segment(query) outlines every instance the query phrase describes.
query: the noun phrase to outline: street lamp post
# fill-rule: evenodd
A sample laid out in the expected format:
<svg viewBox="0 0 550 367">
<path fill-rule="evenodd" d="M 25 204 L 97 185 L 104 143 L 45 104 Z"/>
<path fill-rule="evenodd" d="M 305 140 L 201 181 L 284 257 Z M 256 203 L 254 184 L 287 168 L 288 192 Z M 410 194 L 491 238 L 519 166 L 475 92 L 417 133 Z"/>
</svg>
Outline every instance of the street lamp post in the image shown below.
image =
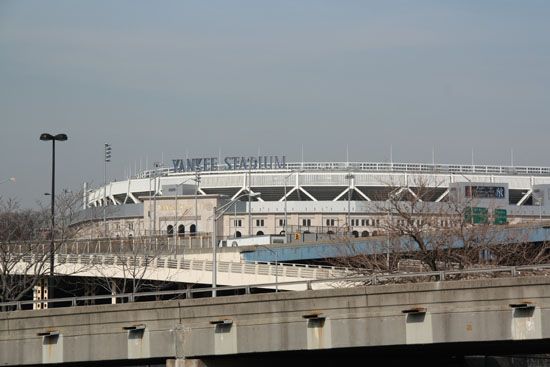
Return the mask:
<svg viewBox="0 0 550 367">
<path fill-rule="evenodd" d="M 388 211 L 387 216 L 386 242 L 386 265 L 388 272 L 390 265 L 390 230 L 393 223 L 393 213 L 390 199 L 396 199 L 395 195 L 400 192 L 401 192 L 402 188 L 398 187 L 388 193 L 387 206 Z"/>
<path fill-rule="evenodd" d="M 196 171 L 195 175 L 195 179 L 194 179 L 196 183 L 194 199 L 195 201 L 195 234 L 198 233 L 198 194 L 199 186 L 201 181 L 200 172 Z"/>
<path fill-rule="evenodd" d="M 278 292 L 278 263 L 278 255 L 276 251 L 265 245 L 254 245 L 254 250 L 248 249 L 247 249 L 240 251 L 241 254 L 250 253 L 252 253 L 264 248 L 269 251 L 275 255 L 275 265 L 276 269 L 275 276 L 275 291 Z"/>
<path fill-rule="evenodd" d="M 249 162 L 248 179 L 248 229 L 248 237 L 252 236 L 252 218 L 251 199 L 252 195 L 251 194 L 252 190 L 251 185 L 251 166 Z"/>
<path fill-rule="evenodd" d="M 52 141 L 52 166 L 51 197 L 51 220 L 50 243 L 49 255 L 50 259 L 50 264 L 48 284 L 48 298 L 53 297 L 53 287 L 54 265 L 54 258 L 55 252 L 54 241 L 55 237 L 54 233 L 55 225 L 55 141 L 66 141 L 68 138 L 66 134 L 60 134 L 52 135 L 48 133 L 43 133 L 39 136 L 41 141 Z"/>
<path fill-rule="evenodd" d="M 278 292 L 278 255 L 276 251 L 265 245 L 262 245 L 261 247 L 266 249 L 275 255 L 275 270 L 276 268 L 275 275 L 275 291 Z"/>
<path fill-rule="evenodd" d="M 195 180 L 195 178 L 189 178 L 176 185 L 175 202 L 175 212 L 174 225 L 177 230 L 178 224 L 178 194 L 177 189 L 184 184 L 192 180 Z"/>
<path fill-rule="evenodd" d="M 217 278 L 217 247 L 218 245 L 216 240 L 217 234 L 217 227 L 216 223 L 219 218 L 237 201 L 241 198 L 246 196 L 253 197 L 259 197 L 262 193 L 252 193 L 248 192 L 248 193 L 240 195 L 236 197 L 227 203 L 218 208 L 215 206 L 213 207 L 212 224 L 213 224 L 212 231 L 212 245 L 213 249 L 212 272 L 212 296 L 216 298 Z"/>
<path fill-rule="evenodd" d="M 295 172 L 291 172 L 289 175 L 285 176 L 284 181 L 284 227 L 285 237 L 287 238 L 286 242 L 288 240 L 287 225 L 287 179 Z"/>
<path fill-rule="evenodd" d="M 345 177 L 348 181 L 348 197 L 347 222 L 347 235 L 349 235 L 351 228 L 351 190 L 352 180 L 354 179 L 354 175 L 349 172 L 348 173 Z"/>
<path fill-rule="evenodd" d="M 285 235 L 288 240 L 287 225 L 288 221 L 287 220 L 287 182 L 288 178 L 292 176 L 293 174 L 303 172 L 303 168 L 299 170 L 294 170 L 284 177 L 284 229 Z"/>
<path fill-rule="evenodd" d="M 542 215 L 543 197 L 541 196 L 537 197 L 535 197 L 535 202 L 539 207 L 539 222 L 543 221 L 542 220 Z"/>
</svg>

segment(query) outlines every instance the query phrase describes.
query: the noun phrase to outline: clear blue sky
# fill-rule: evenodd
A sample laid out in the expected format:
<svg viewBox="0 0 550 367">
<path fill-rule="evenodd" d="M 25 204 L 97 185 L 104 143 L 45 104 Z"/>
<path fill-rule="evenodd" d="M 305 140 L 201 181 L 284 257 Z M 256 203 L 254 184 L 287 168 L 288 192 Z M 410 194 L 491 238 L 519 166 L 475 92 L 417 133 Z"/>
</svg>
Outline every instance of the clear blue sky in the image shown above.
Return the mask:
<svg viewBox="0 0 550 367">
<path fill-rule="evenodd" d="M 0 1 L 0 180 L 15 175 L 18 183 L 0 185 L 0 197 L 19 197 L 28 207 L 49 190 L 50 146 L 37 140 L 41 132 L 67 132 L 70 140 L 58 147 L 58 188 L 79 189 L 83 181 L 102 183 L 102 151 L 104 141 L 114 145 L 110 175 L 122 178 L 125 168 L 146 161 L 194 156 L 238 155 L 262 153 L 286 154 L 289 160 L 299 160 L 302 143 L 306 160 L 345 160 L 346 145 L 353 161 L 388 161 L 391 144 L 395 161 L 430 162 L 433 145 L 439 162 L 470 163 L 473 147 L 476 163 L 509 164 L 511 147 L 515 150 L 515 164 L 550 166 L 550 2 L 546 1 L 280 1 L 4 1 Z"/>
</svg>

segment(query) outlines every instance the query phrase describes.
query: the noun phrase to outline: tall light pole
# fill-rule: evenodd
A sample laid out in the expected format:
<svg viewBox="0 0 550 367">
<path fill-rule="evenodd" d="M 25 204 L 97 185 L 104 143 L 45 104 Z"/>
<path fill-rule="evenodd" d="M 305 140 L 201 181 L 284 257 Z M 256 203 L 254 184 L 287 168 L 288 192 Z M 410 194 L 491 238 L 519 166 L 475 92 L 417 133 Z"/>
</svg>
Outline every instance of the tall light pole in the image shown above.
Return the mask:
<svg viewBox="0 0 550 367">
<path fill-rule="evenodd" d="M 106 212 L 107 198 L 106 194 L 107 176 L 107 165 L 111 160 L 111 145 L 105 142 L 104 147 L 104 193 L 103 214 L 104 232 L 104 236 L 107 237 L 108 236 L 108 232 L 106 218 Z"/>
<path fill-rule="evenodd" d="M 287 216 L 287 180 L 293 173 L 292 171 L 289 175 L 285 176 L 284 181 L 284 229 L 286 240 L 284 241 L 288 241 L 287 224 L 288 221 Z"/>
<path fill-rule="evenodd" d="M 252 218 L 251 199 L 252 195 L 251 194 L 251 162 L 249 162 L 248 179 L 248 233 L 249 237 L 252 236 Z"/>
<path fill-rule="evenodd" d="M 388 272 L 390 265 L 390 230 L 393 223 L 392 204 L 391 200 L 396 200 L 396 194 L 402 191 L 402 187 L 397 187 L 388 193 L 387 205 L 388 207 L 387 219 L 386 240 L 386 265 Z"/>
<path fill-rule="evenodd" d="M 260 249 L 266 249 L 275 255 L 275 265 L 276 269 L 275 276 L 275 291 L 278 292 L 278 255 L 276 251 L 265 245 L 254 245 L 254 250 L 249 249 L 245 249 L 241 251 L 240 250 L 240 254 L 251 253 L 258 251 Z"/>
<path fill-rule="evenodd" d="M 217 278 L 217 248 L 218 244 L 216 240 L 217 236 L 217 227 L 216 223 L 219 218 L 237 201 L 241 198 L 246 196 L 253 197 L 259 197 L 262 193 L 252 193 L 248 192 L 248 193 L 240 195 L 236 197 L 227 203 L 218 208 L 215 206 L 213 207 L 212 224 L 212 245 L 213 249 L 212 272 L 212 296 L 216 298 Z"/>
<path fill-rule="evenodd" d="M 287 181 L 289 177 L 296 173 L 300 173 L 304 171 L 305 170 L 302 169 L 298 170 L 294 170 L 284 177 L 284 229 L 285 235 L 288 241 L 287 224 L 288 223 L 287 216 Z"/>
<path fill-rule="evenodd" d="M 175 222 L 174 226 L 176 235 L 179 235 L 178 224 L 178 193 L 177 188 L 188 182 L 188 181 L 195 180 L 195 178 L 189 178 L 176 185 L 175 202 L 175 215 L 174 222 Z"/>
<path fill-rule="evenodd" d="M 262 245 L 261 248 L 265 248 L 266 249 L 275 255 L 275 269 L 276 267 L 275 276 L 275 291 L 278 292 L 278 255 L 276 251 L 265 245 Z M 259 247 L 258 245 L 255 246 Z"/>
<path fill-rule="evenodd" d="M 199 170 L 198 172 L 197 170 L 195 173 L 195 179 L 194 179 L 196 183 L 194 199 L 195 201 L 195 233 L 198 233 L 198 192 L 201 179 Z"/>
<path fill-rule="evenodd" d="M 156 197 L 158 193 L 159 190 L 158 185 L 161 183 L 157 183 L 159 175 L 158 171 L 160 167 L 162 170 L 162 163 L 160 162 L 154 162 L 153 165 L 155 169 L 154 172 L 154 185 L 153 206 L 153 218 L 154 216 L 153 225 L 153 232 L 156 237 L 157 235 L 157 214 Z"/>
<path fill-rule="evenodd" d="M 55 253 L 55 247 L 54 243 L 55 237 L 54 231 L 55 227 L 55 141 L 66 141 L 68 138 L 66 134 L 60 134 L 52 135 L 48 133 L 43 133 L 39 136 L 41 141 L 52 141 L 52 166 L 51 197 L 51 220 L 50 243 L 50 260 L 50 269 L 48 283 L 48 298 L 52 298 L 53 296 L 54 259 Z"/>
<path fill-rule="evenodd" d="M 543 196 L 537 196 L 539 197 L 535 197 L 535 202 L 539 207 L 539 222 L 542 221 L 542 212 L 543 200 Z"/>
<path fill-rule="evenodd" d="M 351 185 L 353 178 L 354 180 L 354 175 L 349 172 L 348 173 L 345 177 L 348 181 L 348 200 L 347 219 L 347 234 L 349 235 L 351 227 Z"/>
</svg>

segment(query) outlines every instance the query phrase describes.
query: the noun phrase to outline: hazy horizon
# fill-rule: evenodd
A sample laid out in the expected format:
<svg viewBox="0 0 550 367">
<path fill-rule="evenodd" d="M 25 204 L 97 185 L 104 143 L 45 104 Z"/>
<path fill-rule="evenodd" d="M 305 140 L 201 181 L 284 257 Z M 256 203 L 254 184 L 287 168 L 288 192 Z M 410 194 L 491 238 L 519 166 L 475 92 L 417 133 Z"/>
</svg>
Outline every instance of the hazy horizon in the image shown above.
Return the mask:
<svg viewBox="0 0 550 367">
<path fill-rule="evenodd" d="M 140 166 L 164 159 L 169 166 L 172 159 L 209 156 L 286 155 L 288 161 L 301 161 L 303 145 L 304 161 L 345 161 L 349 150 L 349 161 L 390 161 L 390 145 L 394 162 L 432 162 L 432 149 L 437 163 L 471 164 L 473 148 L 475 164 L 510 165 L 512 148 L 515 165 L 550 166 L 548 138 L 550 134 L 550 3 L 542 1 L 387 1 L 269 1 L 161 1 L 8 1 L 0 1 L 0 107 L 3 131 L 0 147 L 1 181 L 15 175 L 17 182 L 0 185 L 0 197 L 18 197 L 24 206 L 34 206 L 50 190 L 51 144 L 38 141 L 40 133 L 67 133 L 69 141 L 56 144 L 57 189 L 80 190 L 84 181 L 97 185 L 103 182 L 103 143 L 110 143 L 114 149 L 108 177 L 120 179 Z"/>
</svg>

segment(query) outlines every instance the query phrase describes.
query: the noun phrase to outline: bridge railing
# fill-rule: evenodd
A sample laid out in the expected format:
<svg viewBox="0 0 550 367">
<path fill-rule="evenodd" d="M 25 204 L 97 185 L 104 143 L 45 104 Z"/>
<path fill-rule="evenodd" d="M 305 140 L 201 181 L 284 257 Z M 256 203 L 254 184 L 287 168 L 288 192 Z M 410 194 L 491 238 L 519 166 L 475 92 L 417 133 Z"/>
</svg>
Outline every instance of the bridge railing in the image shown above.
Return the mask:
<svg viewBox="0 0 550 367">
<path fill-rule="evenodd" d="M 86 269 L 93 265 L 101 267 L 114 266 L 135 266 L 152 269 L 183 270 L 211 272 L 213 261 L 201 259 L 186 259 L 182 256 L 166 256 L 152 257 L 147 255 L 131 256 L 103 254 L 57 254 L 54 259 L 58 265 L 70 264 L 79 265 Z M 319 279 L 344 276 L 350 274 L 350 270 L 345 268 L 317 265 L 286 263 L 258 262 L 239 262 L 217 261 L 217 272 L 231 274 L 275 276 L 290 278 Z M 32 262 L 33 258 L 29 256 L 25 261 Z"/>
<path fill-rule="evenodd" d="M 317 284 L 327 283 L 336 288 L 378 285 L 390 282 L 394 283 L 419 280 L 444 281 L 449 281 L 466 277 L 497 276 L 507 276 L 514 277 L 533 274 L 550 273 L 550 264 L 532 265 L 443 271 L 388 274 L 375 274 L 335 277 L 331 277 L 323 279 L 314 279 L 249 285 L 195 288 L 191 288 L 183 290 L 172 290 L 117 294 L 60 298 L 45 300 L 26 300 L 0 303 L 0 311 L 21 310 L 26 306 L 46 303 L 59 306 L 73 306 L 92 304 L 97 301 L 110 301 L 114 303 L 132 302 L 170 297 L 170 299 L 187 299 L 192 298 L 196 295 L 207 296 L 212 295 L 215 289 L 217 296 L 244 294 L 251 294 L 256 288 L 264 288 L 279 289 L 283 286 L 294 286 L 301 291 L 313 290 Z"/>
</svg>

